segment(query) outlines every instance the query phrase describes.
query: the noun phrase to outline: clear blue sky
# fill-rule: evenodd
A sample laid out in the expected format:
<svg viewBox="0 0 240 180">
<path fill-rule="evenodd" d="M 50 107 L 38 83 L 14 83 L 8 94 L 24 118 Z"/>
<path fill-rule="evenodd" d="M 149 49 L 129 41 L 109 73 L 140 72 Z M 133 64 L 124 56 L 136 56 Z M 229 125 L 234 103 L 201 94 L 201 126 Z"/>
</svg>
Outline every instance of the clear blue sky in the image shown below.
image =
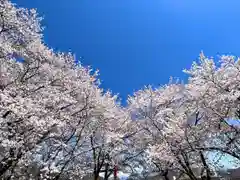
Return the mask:
<svg viewBox="0 0 240 180">
<path fill-rule="evenodd" d="M 80 56 L 85 57 L 82 61 L 84 65 L 90 65 L 94 68 L 100 69 L 102 85 L 105 89 L 110 89 L 115 93 L 120 93 L 121 97 L 125 100 L 128 95 L 148 84 L 158 85 L 167 83 L 170 76 L 177 77 L 184 79 L 187 77 L 182 73 L 182 68 L 188 68 L 202 50 L 208 55 L 213 56 L 224 53 L 232 53 L 235 55 L 240 55 L 240 16 L 239 14 L 240 0 L 14 0 L 18 5 L 30 8 L 37 8 L 40 15 L 44 15 L 45 19 L 43 25 L 47 27 L 44 32 L 45 36 L 45 42 L 50 46 L 57 50 L 66 51 L 70 50 Z"/>
</svg>

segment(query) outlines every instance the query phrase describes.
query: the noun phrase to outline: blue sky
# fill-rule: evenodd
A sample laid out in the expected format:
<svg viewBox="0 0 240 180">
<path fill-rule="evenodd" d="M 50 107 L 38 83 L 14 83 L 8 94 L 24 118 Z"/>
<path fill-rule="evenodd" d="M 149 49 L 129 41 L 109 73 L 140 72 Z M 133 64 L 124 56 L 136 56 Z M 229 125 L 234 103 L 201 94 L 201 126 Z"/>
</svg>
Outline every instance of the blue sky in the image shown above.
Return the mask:
<svg viewBox="0 0 240 180">
<path fill-rule="evenodd" d="M 57 50 L 66 51 L 70 50 L 75 53 L 79 57 L 84 56 L 82 61 L 84 65 L 90 65 L 94 68 L 100 69 L 102 83 L 102 87 L 106 89 L 110 89 L 115 93 L 119 93 L 124 102 L 128 94 L 132 94 L 133 91 L 141 88 L 145 85 L 151 84 L 156 86 L 167 83 L 170 76 L 186 79 L 186 76 L 182 73 L 182 69 L 190 67 L 192 61 L 196 59 L 201 49 L 208 55 L 213 56 L 224 53 L 231 53 L 235 55 L 240 55 L 240 38 L 239 34 L 240 22 L 239 10 L 240 4 L 239 0 L 150 0 L 45 0 L 12 0 L 21 6 L 33 8 L 37 8 L 39 13 L 45 17 L 43 24 L 46 28 L 44 32 L 45 36 L 45 42 L 50 46 Z"/>
</svg>

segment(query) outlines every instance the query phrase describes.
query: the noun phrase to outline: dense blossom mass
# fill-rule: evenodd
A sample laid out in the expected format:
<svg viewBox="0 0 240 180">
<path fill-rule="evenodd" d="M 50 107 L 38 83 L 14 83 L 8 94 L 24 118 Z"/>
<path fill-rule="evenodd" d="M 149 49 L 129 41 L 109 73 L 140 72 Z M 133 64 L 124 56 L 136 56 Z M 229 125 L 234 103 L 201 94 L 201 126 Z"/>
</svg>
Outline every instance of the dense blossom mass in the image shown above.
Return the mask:
<svg viewBox="0 0 240 180">
<path fill-rule="evenodd" d="M 240 163 L 240 133 L 238 123 L 240 116 L 240 59 L 228 55 L 220 56 L 218 61 L 201 54 L 198 62 L 194 62 L 191 69 L 183 71 L 189 75 L 188 83 L 182 83 L 171 81 L 167 85 L 154 89 L 149 86 L 138 91 L 128 98 L 128 104 L 125 108 L 121 106 L 117 96 L 108 91 L 103 91 L 99 86 L 98 72 L 82 66 L 72 53 L 55 52 L 44 44 L 41 24 L 41 20 L 36 11 L 17 7 L 8 0 L 0 0 L 0 179 L 29 180 L 50 180 L 71 179 L 76 180 L 90 175 L 96 180 L 101 176 L 106 180 L 117 174 L 116 171 L 131 174 L 129 178 L 138 179 L 156 173 L 168 180 L 170 172 L 174 172 L 176 179 L 187 178 L 193 180 L 200 178 L 209 180 L 222 168 L 218 162 L 225 155 L 232 157 L 232 163 Z M 200 170 L 197 174 L 195 168 Z M 230 119 L 235 123 L 229 123 Z"/>
</svg>

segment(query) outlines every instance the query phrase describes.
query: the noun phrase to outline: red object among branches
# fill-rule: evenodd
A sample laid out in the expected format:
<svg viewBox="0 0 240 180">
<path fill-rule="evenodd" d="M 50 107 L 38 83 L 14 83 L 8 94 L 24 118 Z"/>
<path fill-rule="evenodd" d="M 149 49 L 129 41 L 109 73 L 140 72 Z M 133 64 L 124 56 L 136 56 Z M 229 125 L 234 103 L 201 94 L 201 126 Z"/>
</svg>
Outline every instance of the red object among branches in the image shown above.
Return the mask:
<svg viewBox="0 0 240 180">
<path fill-rule="evenodd" d="M 118 177 L 117 176 L 117 172 L 118 170 L 117 165 L 114 165 L 114 178 Z"/>
</svg>

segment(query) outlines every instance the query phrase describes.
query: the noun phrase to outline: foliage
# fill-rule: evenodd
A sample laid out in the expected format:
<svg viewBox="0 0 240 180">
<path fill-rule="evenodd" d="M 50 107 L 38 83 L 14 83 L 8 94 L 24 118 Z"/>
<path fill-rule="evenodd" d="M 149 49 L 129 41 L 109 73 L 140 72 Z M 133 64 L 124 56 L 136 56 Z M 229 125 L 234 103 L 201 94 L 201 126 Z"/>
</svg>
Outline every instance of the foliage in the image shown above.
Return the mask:
<svg viewBox="0 0 240 180">
<path fill-rule="evenodd" d="M 219 158 L 209 158 L 213 152 L 221 156 L 228 155 L 240 161 L 239 140 L 239 126 L 230 124 L 228 120 L 233 119 L 238 120 L 240 116 L 240 60 L 233 56 L 221 56 L 217 64 L 213 59 L 205 57 L 203 53 L 200 54 L 199 62 L 194 62 L 190 70 L 184 70 L 190 76 L 187 84 L 172 82 L 156 89 L 146 87 L 129 96 L 127 107 L 121 107 L 117 96 L 108 91 L 104 92 L 99 86 L 98 72 L 82 66 L 72 53 L 55 52 L 44 44 L 41 23 L 42 18 L 38 17 L 36 10 L 29 10 L 17 7 L 7 0 L 1 0 L 0 5 L 0 178 L 5 179 L 79 179 L 90 174 L 97 180 L 102 173 L 105 180 L 112 176 L 115 167 L 120 171 L 132 173 L 132 177 L 145 177 L 152 173 L 156 173 L 168 180 L 170 175 L 174 172 L 176 176 L 189 178 L 195 180 L 199 177 L 211 179 L 212 173 L 218 169 Z"/>
</svg>

